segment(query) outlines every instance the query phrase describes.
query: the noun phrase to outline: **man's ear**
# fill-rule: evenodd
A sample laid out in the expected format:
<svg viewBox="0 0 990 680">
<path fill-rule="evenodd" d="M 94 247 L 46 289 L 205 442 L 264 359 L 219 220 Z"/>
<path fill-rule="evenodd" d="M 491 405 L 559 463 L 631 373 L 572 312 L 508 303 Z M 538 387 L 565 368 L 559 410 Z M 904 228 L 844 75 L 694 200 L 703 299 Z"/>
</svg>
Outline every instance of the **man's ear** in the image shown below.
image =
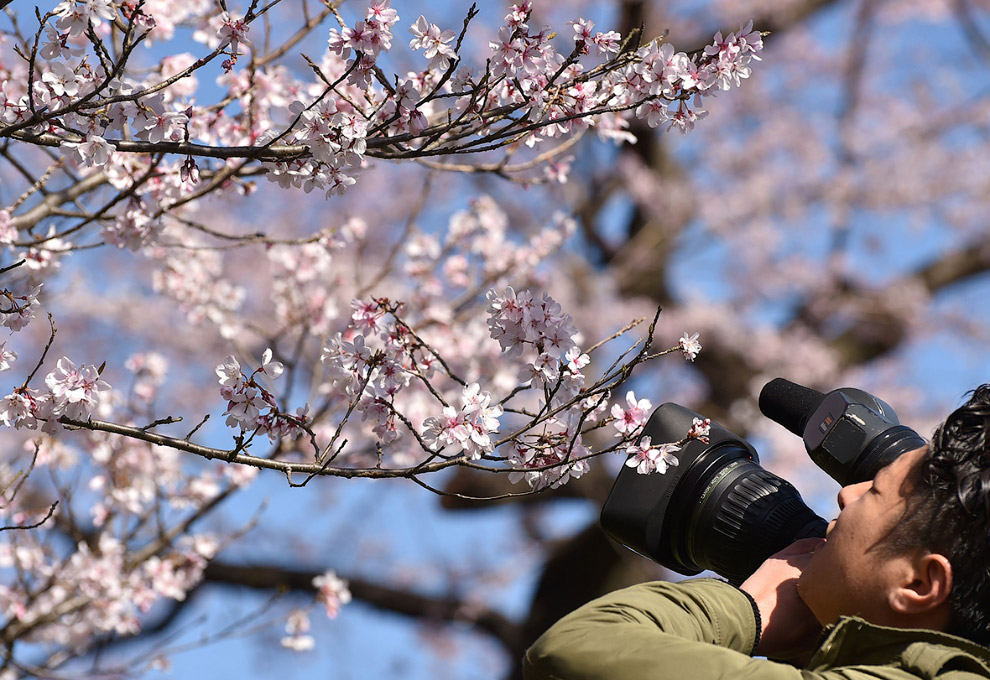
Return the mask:
<svg viewBox="0 0 990 680">
<path fill-rule="evenodd" d="M 933 614 L 947 601 L 952 587 L 953 577 L 951 564 L 945 556 L 937 553 L 927 553 L 912 557 L 910 565 L 904 572 L 900 585 L 891 590 L 889 594 L 889 603 L 893 611 L 907 616 Z"/>
</svg>

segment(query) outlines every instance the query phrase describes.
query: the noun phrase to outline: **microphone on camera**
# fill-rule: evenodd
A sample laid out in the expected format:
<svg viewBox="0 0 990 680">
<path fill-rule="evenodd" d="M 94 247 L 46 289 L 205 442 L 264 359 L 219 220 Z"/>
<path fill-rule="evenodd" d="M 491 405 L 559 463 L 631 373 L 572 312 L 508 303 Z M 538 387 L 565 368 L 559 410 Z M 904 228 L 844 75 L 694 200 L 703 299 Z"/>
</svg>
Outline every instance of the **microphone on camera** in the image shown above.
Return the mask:
<svg viewBox="0 0 990 680">
<path fill-rule="evenodd" d="M 910 428 L 900 424 L 896 414 L 889 405 L 872 394 L 856 388 L 840 388 L 825 394 L 778 377 L 765 385 L 759 397 L 759 407 L 763 414 L 802 438 L 811 459 L 830 476 L 843 486 L 872 479 L 878 470 L 905 452 L 924 446 L 926 441 Z"/>
<path fill-rule="evenodd" d="M 759 408 L 764 415 L 799 436 L 803 436 L 805 427 L 809 418 L 821 404 L 825 397 L 823 393 L 782 378 L 777 378 L 764 385 L 759 397 Z"/>
</svg>

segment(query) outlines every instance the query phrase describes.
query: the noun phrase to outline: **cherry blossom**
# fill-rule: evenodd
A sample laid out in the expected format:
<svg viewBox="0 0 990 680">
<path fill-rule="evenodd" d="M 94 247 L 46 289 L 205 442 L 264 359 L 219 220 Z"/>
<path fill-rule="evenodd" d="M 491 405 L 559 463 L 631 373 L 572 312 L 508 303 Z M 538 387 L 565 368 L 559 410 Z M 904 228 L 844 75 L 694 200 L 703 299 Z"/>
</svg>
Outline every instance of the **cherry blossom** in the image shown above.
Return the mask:
<svg viewBox="0 0 990 680">
<path fill-rule="evenodd" d="M 559 357 L 567 353 L 574 344 L 572 339 L 576 332 L 570 316 L 562 313 L 559 305 L 545 292 L 541 300 L 534 300 L 528 291 L 523 291 L 517 296 L 512 287 L 507 287 L 501 295 L 492 290 L 487 293 L 490 331 L 492 337 L 498 341 L 508 356 L 517 356 L 526 344 L 531 344 L 552 357 Z"/>
<path fill-rule="evenodd" d="M 284 371 L 284 367 L 282 363 L 277 361 L 272 361 L 273 353 L 271 348 L 267 348 L 263 354 L 260 370 L 270 379 L 273 380 L 277 379 Z"/>
<path fill-rule="evenodd" d="M 54 12 L 59 18 L 56 23 L 57 28 L 61 31 L 67 32 L 71 37 L 79 37 L 91 23 L 95 27 L 99 27 L 103 21 L 112 21 L 115 15 L 111 0 L 64 0 L 54 8 Z"/>
<path fill-rule="evenodd" d="M 697 439 L 703 442 L 707 442 L 707 439 L 710 433 L 711 421 L 707 418 L 702 419 L 694 418 L 692 424 L 692 426 L 687 434 L 687 439 Z"/>
<path fill-rule="evenodd" d="M 86 420 L 99 405 L 102 393 L 110 391 L 110 385 L 101 379 L 97 368 L 83 364 L 78 367 L 70 360 L 64 356 L 56 362 L 56 369 L 45 376 L 45 384 L 50 391 L 52 401 L 50 417 L 56 419 L 63 415 L 74 420 Z"/>
<path fill-rule="evenodd" d="M 508 462 L 511 471 L 508 476 L 510 483 L 525 481 L 531 489 L 557 488 L 573 479 L 583 476 L 590 468 L 587 458 L 591 453 L 584 443 L 578 427 L 582 415 L 572 411 L 562 418 L 551 418 L 540 434 L 534 434 L 529 438 L 513 442 Z"/>
<path fill-rule="evenodd" d="M 281 638 L 279 643 L 283 646 L 294 651 L 307 651 L 313 649 L 315 645 L 315 639 L 311 636 L 307 634 L 311 627 L 310 619 L 305 609 L 293 608 L 289 613 L 286 619 L 285 630 L 288 635 Z"/>
<path fill-rule="evenodd" d="M 409 43 L 410 48 L 414 50 L 424 50 L 424 55 L 430 60 L 429 69 L 435 68 L 446 69 L 451 60 L 457 56 L 452 47 L 448 44 L 454 39 L 455 35 L 453 31 L 447 30 L 442 31 L 437 25 L 428 22 L 424 16 L 420 15 L 416 22 L 408 30 L 415 36 Z"/>
<path fill-rule="evenodd" d="M 74 71 L 62 62 L 55 61 L 51 65 L 51 70 L 45 73 L 42 77 L 42 81 L 47 84 L 53 95 L 59 97 L 64 95 L 71 96 L 78 94 L 79 90 L 79 86 Z"/>
<path fill-rule="evenodd" d="M 627 436 L 635 434 L 644 426 L 650 414 L 652 407 L 650 400 L 644 399 L 637 400 L 633 391 L 629 390 L 626 395 L 626 407 L 624 408 L 619 404 L 615 404 L 612 408 L 611 414 L 614 419 L 613 425 L 617 431 L 617 436 Z"/>
<path fill-rule="evenodd" d="M 686 359 L 693 362 L 703 348 L 698 340 L 699 336 L 697 332 L 690 335 L 685 332 L 679 340 L 679 347 Z"/>
<path fill-rule="evenodd" d="M 61 148 L 72 150 L 78 163 L 86 167 L 103 167 L 109 162 L 114 152 L 114 147 L 105 139 L 97 135 L 88 134 L 84 142 L 62 141 Z"/>
<path fill-rule="evenodd" d="M 17 353 L 13 350 L 6 349 L 6 341 L 0 341 L 0 371 L 5 371 L 10 369 L 11 363 L 17 359 Z"/>
<path fill-rule="evenodd" d="M 219 15 L 219 26 L 215 34 L 219 38 L 221 47 L 228 47 L 230 58 L 224 61 L 222 65 L 225 72 L 229 72 L 236 63 L 239 53 L 239 44 L 248 42 L 247 34 L 250 30 L 250 25 L 243 19 L 224 11 Z"/>
<path fill-rule="evenodd" d="M 331 570 L 314 578 L 312 584 L 318 590 L 316 598 L 317 602 L 323 605 L 329 618 L 336 618 L 342 607 L 350 602 L 352 597 L 346 581 L 339 578 L 335 572 Z"/>
<path fill-rule="evenodd" d="M 37 423 L 38 401 L 34 392 L 30 390 L 14 390 L 16 391 L 4 397 L 0 402 L 0 419 L 6 427 L 36 429 Z"/>
<path fill-rule="evenodd" d="M 15 295 L 4 289 L 0 291 L 0 325 L 7 327 L 12 331 L 18 331 L 24 328 L 35 316 L 35 309 L 38 305 L 38 298 L 43 284 L 38 284 L 29 292 L 23 295 Z"/>
<path fill-rule="evenodd" d="M 656 445 L 652 445 L 650 436 L 644 436 L 635 444 L 626 448 L 625 453 L 629 457 L 625 463 L 627 467 L 635 468 L 639 474 L 649 474 L 653 472 L 664 474 L 670 466 L 677 466 L 679 462 L 674 454 L 680 448 L 677 444 L 668 443 Z"/>
<path fill-rule="evenodd" d="M 428 418 L 424 421 L 422 437 L 427 444 L 436 450 L 447 448 L 452 454 L 462 451 L 471 459 L 477 459 L 493 450 L 492 434 L 497 433 L 499 426 L 499 418 L 504 411 L 500 405 L 491 405 L 492 396 L 488 393 L 480 391 L 480 387 L 476 382 L 464 388 L 461 397 L 462 407 L 459 411 L 449 406 L 444 406 L 442 415 Z"/>
</svg>

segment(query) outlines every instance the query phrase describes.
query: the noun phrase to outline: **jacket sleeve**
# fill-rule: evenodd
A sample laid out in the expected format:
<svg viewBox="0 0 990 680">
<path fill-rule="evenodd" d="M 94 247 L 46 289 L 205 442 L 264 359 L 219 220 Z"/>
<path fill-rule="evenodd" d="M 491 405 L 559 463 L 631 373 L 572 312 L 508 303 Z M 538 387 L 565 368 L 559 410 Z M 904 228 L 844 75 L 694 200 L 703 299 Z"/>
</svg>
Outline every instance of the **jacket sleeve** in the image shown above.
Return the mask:
<svg viewBox="0 0 990 680">
<path fill-rule="evenodd" d="M 558 621 L 527 651 L 523 667 L 525 680 L 682 680 L 687 679 L 724 680 L 796 680 L 827 677 L 827 674 L 814 674 L 772 661 L 750 658 L 757 635 L 755 614 L 749 598 L 731 585 L 712 579 L 696 579 L 678 583 L 656 582 L 642 584 L 612 593 L 587 604 Z"/>
</svg>

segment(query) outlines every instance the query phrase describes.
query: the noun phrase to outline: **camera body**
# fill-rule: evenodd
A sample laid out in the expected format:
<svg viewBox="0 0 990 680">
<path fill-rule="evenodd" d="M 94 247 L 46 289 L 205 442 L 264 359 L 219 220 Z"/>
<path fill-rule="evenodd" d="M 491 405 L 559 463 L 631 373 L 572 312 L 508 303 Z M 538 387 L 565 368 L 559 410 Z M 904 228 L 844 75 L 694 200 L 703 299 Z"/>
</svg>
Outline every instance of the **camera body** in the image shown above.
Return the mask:
<svg viewBox="0 0 990 680">
<path fill-rule="evenodd" d="M 825 535 L 827 522 L 808 508 L 792 484 L 760 466 L 757 452 L 748 442 L 713 421 L 707 441 L 688 438 L 677 455 L 678 463 L 663 473 L 640 474 L 634 469 L 623 465 L 601 512 L 601 525 L 616 541 L 676 572 L 692 575 L 709 569 L 738 584 L 751 574 L 766 558 L 800 538 Z M 842 485 L 870 479 L 882 467 L 901 454 L 924 445 L 924 440 L 908 427 L 902 426 L 888 404 L 861 390 L 846 387 L 826 394 L 778 378 L 765 386 L 759 400 L 763 413 L 802 437 L 813 461 Z M 642 433 L 656 443 L 682 441 L 699 414 L 674 403 L 666 403 L 655 410 Z"/>
</svg>

